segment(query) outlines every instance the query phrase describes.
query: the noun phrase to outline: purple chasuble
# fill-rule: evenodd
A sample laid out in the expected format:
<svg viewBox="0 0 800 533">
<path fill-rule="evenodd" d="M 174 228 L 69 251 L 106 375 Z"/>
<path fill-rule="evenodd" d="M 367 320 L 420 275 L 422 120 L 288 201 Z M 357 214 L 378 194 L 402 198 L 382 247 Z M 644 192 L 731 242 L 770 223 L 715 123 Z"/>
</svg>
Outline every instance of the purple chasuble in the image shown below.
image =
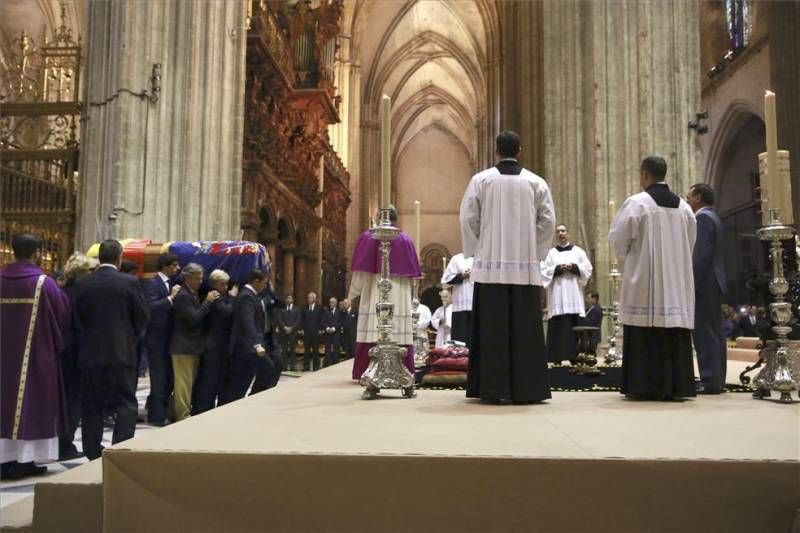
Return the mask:
<svg viewBox="0 0 800 533">
<path fill-rule="evenodd" d="M 71 317 L 68 297 L 51 278 L 45 277 L 39 291 L 35 321 L 30 329 L 39 278 L 44 273 L 36 265 L 24 263 L 12 263 L 0 271 L 0 322 L 3 332 L 0 338 L 0 366 L 2 370 L 0 377 L 0 437 L 19 440 L 37 440 L 54 438 L 66 429 L 66 408 L 60 360 Z M 31 347 L 26 357 L 26 346 L 30 331 Z M 18 403 L 22 406 L 20 416 L 16 416 Z"/>
<path fill-rule="evenodd" d="M 413 241 L 405 232 L 401 232 L 396 238 L 391 241 L 390 260 L 390 275 L 394 277 L 421 277 L 421 270 Z M 353 253 L 351 270 L 376 274 L 380 273 L 381 259 L 379 241 L 373 238 L 372 233 L 368 230 L 361 235 Z"/>
</svg>

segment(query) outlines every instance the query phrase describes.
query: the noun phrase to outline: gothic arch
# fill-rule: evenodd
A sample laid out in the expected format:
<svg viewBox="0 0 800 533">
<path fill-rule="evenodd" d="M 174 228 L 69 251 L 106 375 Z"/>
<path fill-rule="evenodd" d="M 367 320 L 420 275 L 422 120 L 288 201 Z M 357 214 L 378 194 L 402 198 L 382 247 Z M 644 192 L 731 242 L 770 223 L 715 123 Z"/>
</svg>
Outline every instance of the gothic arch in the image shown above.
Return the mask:
<svg viewBox="0 0 800 533">
<path fill-rule="evenodd" d="M 709 151 L 709 155 L 704 174 L 704 181 L 716 189 L 719 185 L 720 174 L 725 163 L 725 151 L 738 134 L 740 130 L 751 118 L 756 117 L 763 121 L 763 111 L 751 102 L 737 99 L 732 101 L 721 118 L 719 125 L 715 127 L 716 134 Z"/>
</svg>

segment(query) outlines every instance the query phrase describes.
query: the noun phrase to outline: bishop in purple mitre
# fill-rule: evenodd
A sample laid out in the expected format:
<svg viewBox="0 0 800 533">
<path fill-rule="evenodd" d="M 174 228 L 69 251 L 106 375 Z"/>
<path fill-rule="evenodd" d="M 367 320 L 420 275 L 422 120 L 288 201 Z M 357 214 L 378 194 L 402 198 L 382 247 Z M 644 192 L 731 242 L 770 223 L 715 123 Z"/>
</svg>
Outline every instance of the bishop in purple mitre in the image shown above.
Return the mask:
<svg viewBox="0 0 800 533">
<path fill-rule="evenodd" d="M 353 254 L 351 270 L 352 276 L 348 298 L 352 300 L 360 296 L 355 355 L 353 367 L 352 378 L 358 381 L 369 365 L 369 350 L 376 345 L 379 335 L 376 310 L 376 305 L 379 300 L 378 282 L 381 266 L 380 242 L 373 238 L 371 231 L 366 231 L 360 237 Z M 411 316 L 412 286 L 413 279 L 422 275 L 414 242 L 408 234 L 402 232 L 391 241 L 390 258 L 390 274 L 392 282 L 390 301 L 394 304 L 393 333 L 394 342 L 407 348 L 406 365 L 410 371 L 414 373 L 413 345 L 413 329 Z M 394 226 L 397 221 L 397 211 L 393 206 L 390 211 L 390 219 Z"/>
<path fill-rule="evenodd" d="M 43 244 L 40 238 L 27 234 L 18 234 L 11 239 L 16 262 L 8 265 L 0 271 L 0 322 L 3 332 L 0 338 L 0 441 L 0 454 L 3 479 L 17 479 L 28 476 L 44 474 L 46 467 L 35 466 L 36 462 L 51 462 L 59 458 L 58 434 L 66 430 L 66 405 L 59 357 L 63 349 L 70 321 L 70 305 L 67 295 L 37 265 L 41 259 Z"/>
</svg>

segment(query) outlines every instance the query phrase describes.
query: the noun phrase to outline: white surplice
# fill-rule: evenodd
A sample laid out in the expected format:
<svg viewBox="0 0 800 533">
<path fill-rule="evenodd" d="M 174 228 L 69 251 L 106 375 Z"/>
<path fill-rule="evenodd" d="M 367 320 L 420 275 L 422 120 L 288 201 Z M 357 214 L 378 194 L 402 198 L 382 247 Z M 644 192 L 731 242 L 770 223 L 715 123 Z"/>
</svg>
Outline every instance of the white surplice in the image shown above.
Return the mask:
<svg viewBox="0 0 800 533">
<path fill-rule="evenodd" d="M 471 311 L 473 295 L 474 283 L 471 277 L 459 283 L 452 285 L 452 300 L 453 312 Z M 441 281 L 442 284 L 450 284 L 453 279 L 459 274 L 464 274 L 467 270 L 471 270 L 473 265 L 473 257 L 466 258 L 463 253 L 458 253 L 451 258 L 443 275 Z"/>
<path fill-rule="evenodd" d="M 546 279 L 545 286 L 547 290 L 548 318 L 566 314 L 577 314 L 581 317 L 585 317 L 585 306 L 583 290 L 592 274 L 593 268 L 584 250 L 578 246 L 572 245 L 571 249 L 560 251 L 555 247 L 551 249 L 541 265 L 541 274 Z M 580 274 L 566 273 L 554 278 L 555 269 L 559 265 L 568 265 L 573 264 L 578 266 Z"/>
<path fill-rule="evenodd" d="M 490 284 L 543 285 L 544 281 L 540 273 L 540 261 L 545 257 L 553 239 L 555 215 L 550 189 L 542 178 L 525 169 L 518 175 L 502 175 L 497 168 L 493 167 L 473 176 L 462 199 L 460 213 L 463 253 L 466 257 L 474 257 L 471 278 L 473 282 Z M 531 228 L 521 233 L 519 228 Z"/>
<path fill-rule="evenodd" d="M 435 347 L 438 348 L 444 346 L 451 338 L 452 318 L 453 308 L 452 304 L 447 306 L 446 312 L 444 307 L 439 307 L 434 313 L 431 319 L 431 326 L 438 331 L 437 332 Z"/>
<path fill-rule="evenodd" d="M 351 301 L 359 296 L 359 313 L 357 325 L 357 342 L 368 343 L 373 343 L 377 342 L 379 335 L 377 324 L 376 305 L 379 299 L 379 293 L 377 285 L 379 274 L 356 271 L 352 274 L 348 297 Z M 412 279 L 405 277 L 392 277 L 392 288 L 390 294 L 390 301 L 394 304 L 393 327 L 393 340 L 399 345 L 411 345 L 413 341 L 412 314 L 411 308 L 412 292 Z"/>
<path fill-rule="evenodd" d="M 417 327 L 417 334 L 420 335 L 426 336 L 427 329 L 431 322 L 432 314 L 429 307 L 424 304 L 420 303 L 418 307 L 419 317 L 416 327 Z"/>
<path fill-rule="evenodd" d="M 693 329 L 695 296 L 692 263 L 692 253 L 696 235 L 696 221 L 693 211 L 682 198 L 678 208 L 661 208 L 648 193 L 643 192 L 627 198 L 612 222 L 609 238 L 610 245 L 623 265 L 623 272 L 620 299 L 620 319 L 623 324 L 641 327 L 680 328 Z"/>
</svg>

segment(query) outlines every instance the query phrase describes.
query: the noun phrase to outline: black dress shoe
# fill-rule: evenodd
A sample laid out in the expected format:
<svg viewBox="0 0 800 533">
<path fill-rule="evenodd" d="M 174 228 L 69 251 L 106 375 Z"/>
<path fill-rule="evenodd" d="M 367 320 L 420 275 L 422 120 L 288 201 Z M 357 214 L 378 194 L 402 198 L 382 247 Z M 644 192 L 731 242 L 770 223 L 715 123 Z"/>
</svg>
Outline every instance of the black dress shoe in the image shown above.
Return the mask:
<svg viewBox="0 0 800 533">
<path fill-rule="evenodd" d="M 165 420 L 162 420 L 158 421 L 149 421 L 148 424 L 152 426 L 161 427 L 165 427 L 169 423 Z"/>
<path fill-rule="evenodd" d="M 59 456 L 58 461 L 62 462 L 71 460 L 83 457 L 85 455 L 79 451 L 73 445 L 72 449 L 63 450 L 59 452 Z"/>
<path fill-rule="evenodd" d="M 24 463 L 12 462 L 3 464 L 3 467 L 0 476 L 3 480 L 19 480 L 27 477 L 40 476 L 47 472 L 47 466 L 37 466 L 32 462 Z"/>
</svg>

